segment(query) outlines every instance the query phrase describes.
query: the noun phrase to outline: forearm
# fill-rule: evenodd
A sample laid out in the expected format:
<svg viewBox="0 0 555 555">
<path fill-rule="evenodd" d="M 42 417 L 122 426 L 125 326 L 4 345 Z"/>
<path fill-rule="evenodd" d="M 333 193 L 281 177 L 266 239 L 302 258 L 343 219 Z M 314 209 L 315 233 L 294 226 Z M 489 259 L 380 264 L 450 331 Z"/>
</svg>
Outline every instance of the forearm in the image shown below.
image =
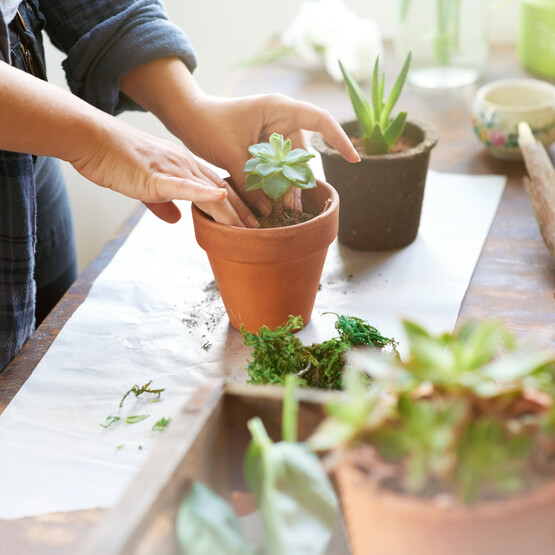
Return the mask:
<svg viewBox="0 0 555 555">
<path fill-rule="evenodd" d="M 65 90 L 31 76 L 0 61 L 0 149 L 37 155 L 53 156 L 71 162 L 79 160 L 94 148 L 96 143 L 100 146 L 109 131 L 111 117 L 91 106 Z"/>
<path fill-rule="evenodd" d="M 198 113 L 204 94 L 184 63 L 177 57 L 164 57 L 138 67 L 125 76 L 120 83 L 121 90 L 138 104 L 155 115 L 173 134 L 183 140 L 187 133 L 187 129 L 194 127 L 194 119 Z"/>
</svg>

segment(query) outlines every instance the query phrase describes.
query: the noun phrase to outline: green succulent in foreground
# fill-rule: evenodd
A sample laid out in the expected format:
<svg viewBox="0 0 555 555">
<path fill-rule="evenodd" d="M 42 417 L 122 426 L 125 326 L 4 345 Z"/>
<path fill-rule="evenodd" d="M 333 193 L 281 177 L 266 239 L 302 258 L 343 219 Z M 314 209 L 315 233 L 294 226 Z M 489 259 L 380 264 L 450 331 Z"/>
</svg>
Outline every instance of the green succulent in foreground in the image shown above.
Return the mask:
<svg viewBox="0 0 555 555">
<path fill-rule="evenodd" d="M 299 148 L 291 150 L 291 139 L 284 141 L 283 136 L 273 132 L 268 142 L 259 143 L 249 147 L 249 152 L 253 157 L 246 162 L 244 172 L 247 176 L 245 182 L 245 191 L 251 191 L 262 189 L 266 195 L 274 201 L 279 201 L 292 185 L 302 189 L 316 188 L 316 180 L 308 161 L 315 156 Z"/>
</svg>

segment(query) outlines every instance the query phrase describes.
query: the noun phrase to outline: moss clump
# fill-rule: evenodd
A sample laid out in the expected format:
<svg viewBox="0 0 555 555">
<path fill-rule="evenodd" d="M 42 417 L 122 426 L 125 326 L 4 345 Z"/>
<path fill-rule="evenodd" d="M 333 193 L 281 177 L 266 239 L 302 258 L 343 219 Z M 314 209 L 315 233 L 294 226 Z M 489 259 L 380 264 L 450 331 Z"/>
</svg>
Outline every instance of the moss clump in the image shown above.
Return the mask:
<svg viewBox="0 0 555 555">
<path fill-rule="evenodd" d="M 379 331 L 360 318 L 338 315 L 335 325 L 340 337 L 306 346 L 292 333 L 303 328 L 302 316 L 290 316 L 288 322 L 274 330 L 262 325 L 258 334 L 249 332 L 242 329 L 243 343 L 247 346 L 253 347 L 252 358 L 247 367 L 248 383 L 255 384 L 265 384 L 284 385 L 286 376 L 290 374 L 297 375 L 301 386 L 325 389 L 341 389 L 343 372 L 345 365 L 344 353 L 354 347 L 365 346 L 381 349 L 388 346 L 397 355 L 396 342 L 392 339 L 382 336 Z"/>
</svg>

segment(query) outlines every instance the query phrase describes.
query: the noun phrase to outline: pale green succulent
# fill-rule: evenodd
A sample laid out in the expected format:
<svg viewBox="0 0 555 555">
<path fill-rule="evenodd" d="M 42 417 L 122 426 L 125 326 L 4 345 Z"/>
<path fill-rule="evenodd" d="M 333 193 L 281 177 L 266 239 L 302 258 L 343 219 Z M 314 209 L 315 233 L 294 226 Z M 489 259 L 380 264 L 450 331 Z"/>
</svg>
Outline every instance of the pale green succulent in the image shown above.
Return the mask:
<svg viewBox="0 0 555 555">
<path fill-rule="evenodd" d="M 246 162 L 243 172 L 247 175 L 245 182 L 245 191 L 251 191 L 262 189 L 266 195 L 275 201 L 282 198 L 292 185 L 304 190 L 316 187 L 316 180 L 308 161 L 315 156 L 300 148 L 291 150 L 291 140 L 284 141 L 283 136 L 273 132 L 268 142 L 259 143 L 249 147 L 248 151 L 253 157 Z"/>
</svg>

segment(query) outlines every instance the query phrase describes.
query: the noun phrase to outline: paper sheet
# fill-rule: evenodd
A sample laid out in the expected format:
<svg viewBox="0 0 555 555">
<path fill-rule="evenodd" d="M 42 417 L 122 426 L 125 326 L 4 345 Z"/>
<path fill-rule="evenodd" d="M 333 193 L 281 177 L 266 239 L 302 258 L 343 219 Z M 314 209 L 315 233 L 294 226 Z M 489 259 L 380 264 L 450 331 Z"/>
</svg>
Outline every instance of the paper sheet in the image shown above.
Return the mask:
<svg viewBox="0 0 555 555">
<path fill-rule="evenodd" d="M 230 327 L 204 252 L 196 244 L 189 207 L 185 204 L 183 221 L 171 227 L 147 212 L 92 288 L 88 297 L 70 319 L 25 385 L 0 418 L 0 518 L 9 519 L 61 511 L 113 506 L 155 446 L 159 433 L 150 430 L 158 418 L 175 416 L 204 377 L 222 375 L 233 381 L 244 381 L 250 350 L 242 345 L 240 333 Z M 328 311 L 362 317 L 386 335 L 397 338 L 402 353 L 404 341 L 400 319 L 407 317 L 437 331 L 451 331 L 506 182 L 503 176 L 466 176 L 429 172 L 419 235 L 413 244 L 397 252 L 369 253 L 353 251 L 334 242 L 330 247 L 311 322 L 298 336 L 305 342 L 322 341 L 336 336 L 333 315 L 322 315 Z M 128 397 L 121 410 L 117 409 L 123 394 L 135 384 L 140 386 L 152 379 L 154 388 L 167 388 L 158 402 L 150 401 L 156 396 Z M 100 427 L 108 415 L 126 415 L 149 414 L 149 418 L 136 424 L 118 423 L 107 429 Z"/>
</svg>

